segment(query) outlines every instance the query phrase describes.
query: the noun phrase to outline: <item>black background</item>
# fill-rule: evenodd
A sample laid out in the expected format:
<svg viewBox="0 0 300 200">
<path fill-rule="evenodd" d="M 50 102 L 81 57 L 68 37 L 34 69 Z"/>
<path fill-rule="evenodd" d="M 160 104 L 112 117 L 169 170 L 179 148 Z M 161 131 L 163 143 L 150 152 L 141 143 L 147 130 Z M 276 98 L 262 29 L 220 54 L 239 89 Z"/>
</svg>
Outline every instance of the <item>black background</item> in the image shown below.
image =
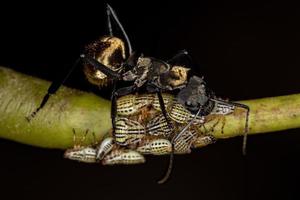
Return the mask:
<svg viewBox="0 0 300 200">
<path fill-rule="evenodd" d="M 62 158 L 62 151 L 36 148 L 0 139 L 0 198 L 65 199 L 183 199 L 299 199 L 298 191 L 300 174 L 300 166 L 299 129 L 248 137 L 248 154 L 245 158 L 241 154 L 241 137 L 222 141 L 203 149 L 196 150 L 190 155 L 176 157 L 174 170 L 171 179 L 164 185 L 157 185 L 155 181 L 162 176 L 166 169 L 168 157 L 147 157 L 146 165 L 107 167 L 77 163 Z M 229 0 L 222 2 L 208 2 L 167 1 L 111 2 L 131 38 L 134 48 L 148 55 L 164 59 L 169 58 L 179 50 L 186 48 L 195 59 L 199 66 L 196 70 L 204 76 L 209 85 L 219 96 L 236 100 L 300 93 L 299 69 L 300 65 L 300 8 L 296 3 L 259 1 L 259 3 L 234 2 Z M 53 81 L 56 76 L 77 58 L 84 45 L 106 33 L 105 25 L 105 2 L 83 2 L 64 4 L 43 1 L 39 3 L 13 3 L 9 5 L 1 5 L 0 20 L 0 64 L 22 72 Z M 90 90 L 81 74 L 78 70 L 66 84 L 70 86 Z"/>
</svg>

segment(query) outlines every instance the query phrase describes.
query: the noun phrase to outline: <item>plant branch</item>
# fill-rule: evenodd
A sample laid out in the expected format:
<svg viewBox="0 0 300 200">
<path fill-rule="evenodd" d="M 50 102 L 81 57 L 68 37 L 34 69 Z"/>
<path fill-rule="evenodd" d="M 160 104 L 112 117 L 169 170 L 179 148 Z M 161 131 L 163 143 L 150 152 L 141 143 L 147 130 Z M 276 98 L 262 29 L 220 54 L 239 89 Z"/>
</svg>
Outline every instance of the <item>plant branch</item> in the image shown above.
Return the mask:
<svg viewBox="0 0 300 200">
<path fill-rule="evenodd" d="M 30 123 L 25 118 L 36 109 L 48 88 L 50 83 L 46 81 L 16 72 L 8 68 L 0 67 L 0 137 L 22 143 L 40 147 L 65 149 L 73 146 L 73 134 L 72 129 L 74 128 L 77 134 L 83 136 L 87 128 L 90 132 L 94 132 L 97 140 L 99 140 L 107 134 L 111 128 L 110 111 L 110 102 L 93 94 L 65 87 L 63 87 L 54 95 L 49 100 L 47 104 Z M 240 102 L 250 107 L 249 134 L 257 134 L 289 129 L 300 127 L 300 94 L 283 96 L 243 101 Z M 218 124 L 213 134 L 216 138 L 228 138 L 243 135 L 245 123 L 245 112 L 241 109 L 237 109 L 234 113 L 225 117 L 226 121 L 223 134 L 221 131 L 221 123 Z M 94 140 L 93 134 L 88 134 L 85 143 L 90 145 Z M 214 123 L 211 122 L 206 125 L 209 126 Z"/>
</svg>

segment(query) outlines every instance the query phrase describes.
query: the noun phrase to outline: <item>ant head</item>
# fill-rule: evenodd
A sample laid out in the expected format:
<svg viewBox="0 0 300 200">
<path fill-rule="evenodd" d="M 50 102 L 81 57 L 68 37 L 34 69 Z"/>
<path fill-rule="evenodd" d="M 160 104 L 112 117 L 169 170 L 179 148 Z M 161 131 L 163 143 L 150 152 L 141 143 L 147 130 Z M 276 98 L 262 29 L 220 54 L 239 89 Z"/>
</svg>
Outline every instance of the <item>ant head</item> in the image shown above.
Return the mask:
<svg viewBox="0 0 300 200">
<path fill-rule="evenodd" d="M 85 51 L 85 53 L 104 65 L 115 71 L 119 71 L 126 57 L 125 48 L 124 42 L 120 39 L 116 37 L 106 36 L 101 38 L 86 46 Z M 111 79 L 101 72 L 101 71 L 86 63 L 85 62 L 84 68 L 84 72 L 89 82 L 95 85 L 102 86 L 106 86 L 110 81 L 111 83 Z"/>
</svg>

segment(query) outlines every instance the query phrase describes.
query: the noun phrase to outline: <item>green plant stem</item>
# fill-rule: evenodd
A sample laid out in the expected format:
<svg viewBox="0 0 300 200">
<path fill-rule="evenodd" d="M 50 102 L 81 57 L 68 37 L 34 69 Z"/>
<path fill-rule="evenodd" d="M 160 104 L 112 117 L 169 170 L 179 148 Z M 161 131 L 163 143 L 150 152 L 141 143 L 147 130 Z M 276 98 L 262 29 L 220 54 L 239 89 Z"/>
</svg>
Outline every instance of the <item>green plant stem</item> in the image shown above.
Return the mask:
<svg viewBox="0 0 300 200">
<path fill-rule="evenodd" d="M 0 137 L 26 144 L 40 147 L 65 149 L 73 146 L 73 128 L 77 135 L 83 136 L 87 129 L 90 133 L 95 132 L 96 140 L 100 140 L 108 133 L 111 128 L 110 111 L 110 102 L 93 94 L 72 89 L 65 87 L 61 87 L 57 93 L 50 98 L 46 106 L 38 113 L 34 119 L 28 122 L 25 117 L 29 115 L 37 108 L 48 88 L 50 83 L 40 79 L 19 73 L 7 68 L 0 67 Z M 257 134 L 289 129 L 300 127 L 300 94 L 283 96 L 243 101 L 240 102 L 250 107 L 249 134 Z M 228 138 L 243 135 L 245 123 L 245 113 L 243 109 L 237 109 L 234 113 L 225 117 L 226 121 L 223 134 L 221 131 L 222 123 L 218 124 L 212 134 L 217 138 Z M 94 142 L 93 134 L 87 134 L 85 144 L 90 144 Z M 214 122 L 212 121 L 206 125 L 211 126 Z"/>
</svg>

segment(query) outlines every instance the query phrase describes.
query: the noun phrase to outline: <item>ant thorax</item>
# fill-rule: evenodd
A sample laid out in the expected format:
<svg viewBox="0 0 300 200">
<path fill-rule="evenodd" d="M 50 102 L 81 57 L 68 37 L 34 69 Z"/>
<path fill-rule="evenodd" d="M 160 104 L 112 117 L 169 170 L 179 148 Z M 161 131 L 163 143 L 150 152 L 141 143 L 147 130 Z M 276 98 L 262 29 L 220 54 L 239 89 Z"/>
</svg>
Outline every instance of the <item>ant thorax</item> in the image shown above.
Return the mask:
<svg viewBox="0 0 300 200">
<path fill-rule="evenodd" d="M 182 88 L 186 86 L 187 80 L 187 74 L 190 69 L 182 66 L 174 66 L 167 63 L 161 60 L 154 58 L 150 57 L 146 57 L 140 56 L 137 61 L 136 65 L 130 70 L 123 74 L 123 80 L 128 81 L 134 81 L 135 86 L 138 88 L 142 87 L 147 81 L 150 85 L 155 86 L 160 89 L 166 91 L 170 91 Z"/>
</svg>

